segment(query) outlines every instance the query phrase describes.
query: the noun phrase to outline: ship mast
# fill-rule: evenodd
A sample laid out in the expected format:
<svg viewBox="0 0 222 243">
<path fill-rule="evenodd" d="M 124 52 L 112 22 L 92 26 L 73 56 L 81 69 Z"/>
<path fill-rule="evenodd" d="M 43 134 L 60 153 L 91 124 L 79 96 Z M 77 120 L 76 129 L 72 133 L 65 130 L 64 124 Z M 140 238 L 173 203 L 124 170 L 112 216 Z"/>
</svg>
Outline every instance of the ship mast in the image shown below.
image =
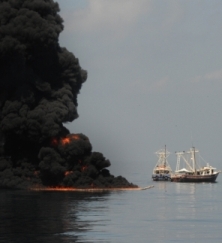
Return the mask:
<svg viewBox="0 0 222 243">
<path fill-rule="evenodd" d="M 190 149 L 192 163 L 193 169 L 194 174 L 196 174 L 196 159 L 195 154 L 196 150 L 195 152 L 195 147 L 192 147 L 192 149 Z"/>
<path fill-rule="evenodd" d="M 195 147 L 193 147 L 193 156 L 194 168 L 194 172 L 196 175 L 196 164 L 195 151 Z"/>
<path fill-rule="evenodd" d="M 165 156 L 164 163 L 164 167 L 166 167 L 166 144 L 165 146 Z"/>
</svg>

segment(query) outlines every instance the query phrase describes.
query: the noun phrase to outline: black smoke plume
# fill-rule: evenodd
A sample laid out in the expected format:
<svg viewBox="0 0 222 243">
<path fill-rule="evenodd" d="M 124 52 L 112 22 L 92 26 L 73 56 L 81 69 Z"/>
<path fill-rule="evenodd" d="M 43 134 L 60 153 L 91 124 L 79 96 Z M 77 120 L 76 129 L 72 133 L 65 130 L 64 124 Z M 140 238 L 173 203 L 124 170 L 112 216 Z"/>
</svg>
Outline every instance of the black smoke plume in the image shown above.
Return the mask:
<svg viewBox="0 0 222 243">
<path fill-rule="evenodd" d="M 121 176 L 113 177 L 106 168 L 110 166 L 110 162 L 101 153 L 92 151 L 92 146 L 88 138 L 82 134 L 71 134 L 63 124 L 74 121 L 78 117 L 77 108 L 77 97 L 82 86 L 87 77 L 87 72 L 80 67 L 79 60 L 70 52 L 66 48 L 60 47 L 58 40 L 60 34 L 63 29 L 63 19 L 58 15 L 59 9 L 58 4 L 52 0 L 0 0 L 0 103 L 0 187 L 9 188 L 30 188 L 36 186 L 59 186 L 85 188 L 92 187 L 136 187 Z"/>
</svg>

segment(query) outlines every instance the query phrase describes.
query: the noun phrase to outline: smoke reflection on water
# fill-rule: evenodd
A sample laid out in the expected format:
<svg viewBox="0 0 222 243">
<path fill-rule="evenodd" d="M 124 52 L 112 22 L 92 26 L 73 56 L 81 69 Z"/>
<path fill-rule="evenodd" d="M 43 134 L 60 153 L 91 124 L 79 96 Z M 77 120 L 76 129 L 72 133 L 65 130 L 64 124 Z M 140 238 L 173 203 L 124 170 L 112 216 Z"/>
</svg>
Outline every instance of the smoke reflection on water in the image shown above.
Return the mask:
<svg viewBox="0 0 222 243">
<path fill-rule="evenodd" d="M 135 191 L 117 191 L 101 193 L 63 192 L 37 192 L 0 190 L 0 242 L 8 243 L 21 242 L 74 243 L 98 242 L 109 243 L 119 242 L 124 243 L 132 242 L 142 243 L 146 242 L 165 243 L 178 242 L 182 243 L 191 242 L 200 243 L 217 242 L 221 242 L 222 238 L 221 230 L 222 224 L 222 210 L 221 206 L 222 194 L 222 187 L 220 183 L 202 183 L 198 184 L 186 183 L 156 182 L 148 182 L 155 187 L 149 190 Z"/>
<path fill-rule="evenodd" d="M 45 242 L 62 243 L 81 242 L 81 236 L 92 229 L 90 220 L 84 221 L 79 220 L 79 212 L 90 215 L 91 208 L 94 213 L 98 210 L 103 210 L 102 203 L 109 196 L 109 192 L 95 193 L 51 192 L 34 192 L 26 191 L 4 190 L 0 192 L 0 242 L 14 243 L 15 242 Z M 99 201 L 101 206 L 96 209 L 92 206 Z M 69 232 L 73 232 L 70 236 Z M 91 204 L 89 208 L 89 203 Z"/>
</svg>

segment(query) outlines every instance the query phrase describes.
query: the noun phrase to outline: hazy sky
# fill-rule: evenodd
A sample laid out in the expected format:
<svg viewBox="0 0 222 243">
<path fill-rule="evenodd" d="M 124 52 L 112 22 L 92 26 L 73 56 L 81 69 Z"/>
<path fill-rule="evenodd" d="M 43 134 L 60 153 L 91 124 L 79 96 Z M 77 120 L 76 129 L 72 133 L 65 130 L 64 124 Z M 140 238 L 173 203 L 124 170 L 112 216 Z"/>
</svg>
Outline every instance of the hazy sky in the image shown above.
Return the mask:
<svg viewBox="0 0 222 243">
<path fill-rule="evenodd" d="M 137 164 L 142 171 L 147 170 L 147 177 L 151 176 L 152 170 L 157 160 L 155 152 L 166 145 L 170 152 L 169 161 L 174 170 L 176 165 L 175 151 L 187 150 L 193 145 L 200 150 L 202 157 L 216 167 L 222 170 L 222 33 L 222 0 L 217 0 L 57 0 L 61 10 L 60 14 L 64 20 L 65 29 L 60 36 L 60 45 L 65 47 L 78 58 L 83 69 L 88 70 L 88 79 L 84 84 L 78 97 L 78 108 L 79 118 L 67 126 L 72 133 L 82 133 L 88 136 L 93 146 L 93 150 L 103 153 L 111 162 L 110 171 L 116 176 L 120 174 L 126 176 Z"/>
</svg>

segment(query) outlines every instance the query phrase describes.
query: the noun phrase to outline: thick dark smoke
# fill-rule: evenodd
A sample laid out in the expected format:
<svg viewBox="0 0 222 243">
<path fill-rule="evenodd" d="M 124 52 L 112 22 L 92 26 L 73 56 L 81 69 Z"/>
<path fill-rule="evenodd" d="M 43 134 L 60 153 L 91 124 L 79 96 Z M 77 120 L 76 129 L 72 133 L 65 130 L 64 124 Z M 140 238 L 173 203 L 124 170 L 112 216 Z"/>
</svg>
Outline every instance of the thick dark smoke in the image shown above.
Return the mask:
<svg viewBox="0 0 222 243">
<path fill-rule="evenodd" d="M 29 188 L 35 186 L 41 186 L 92 187 L 135 187 L 121 176 L 117 177 L 112 176 L 106 168 L 110 166 L 110 162 L 101 153 L 92 151 L 92 146 L 88 138 L 82 134 L 70 134 L 63 124 L 73 121 L 78 117 L 77 108 L 77 97 L 83 83 L 87 78 L 87 72 L 80 67 L 78 59 L 65 48 L 60 47 L 58 41 L 59 35 L 63 28 L 63 20 L 58 14 L 60 6 L 52 0 L 0 0 L 0 123 L 0 187 L 13 188 Z"/>
</svg>

